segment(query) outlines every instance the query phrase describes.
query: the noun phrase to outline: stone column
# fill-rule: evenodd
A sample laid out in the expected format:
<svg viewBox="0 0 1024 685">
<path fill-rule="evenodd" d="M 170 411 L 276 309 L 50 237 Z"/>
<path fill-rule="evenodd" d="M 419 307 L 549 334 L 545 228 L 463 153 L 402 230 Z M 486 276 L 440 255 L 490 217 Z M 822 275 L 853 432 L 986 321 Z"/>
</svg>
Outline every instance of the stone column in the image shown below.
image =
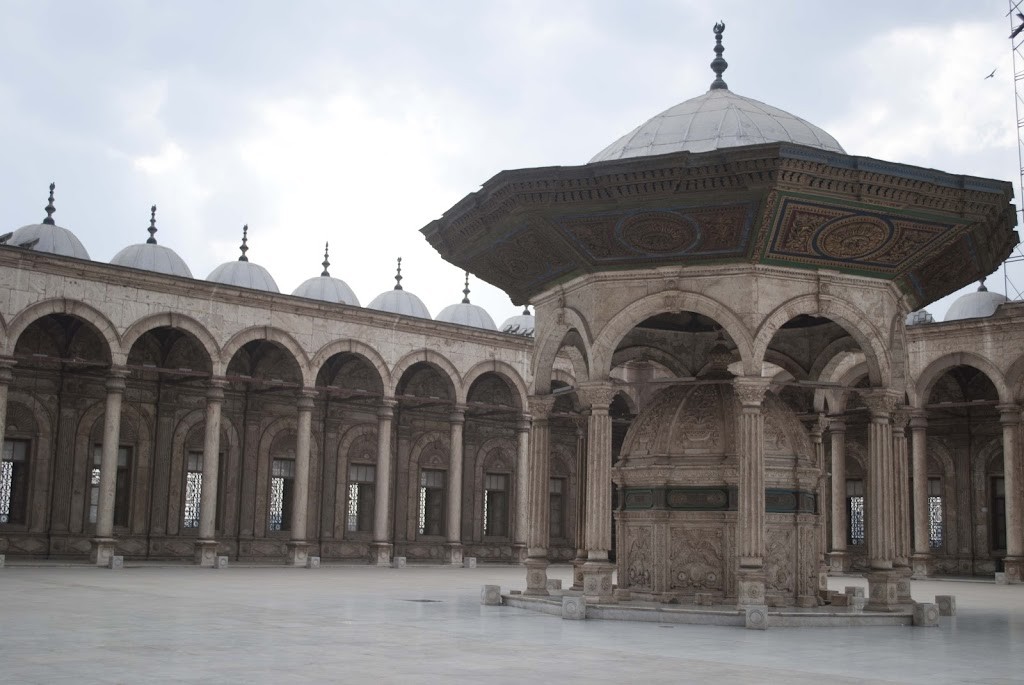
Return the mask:
<svg viewBox="0 0 1024 685">
<path fill-rule="evenodd" d="M 309 488 L 309 477 L 311 418 L 316 391 L 311 389 L 305 389 L 300 392 L 297 402 L 297 430 L 295 454 L 295 472 L 291 513 L 290 540 L 287 545 L 288 551 L 287 564 L 294 566 L 305 566 L 308 558 L 307 519 Z"/>
<path fill-rule="evenodd" d="M 868 609 L 885 611 L 893 608 L 898 602 L 897 574 L 893 571 L 896 554 L 896 529 L 897 525 L 895 471 L 892 430 L 892 413 L 896 403 L 896 396 L 891 392 L 879 389 L 862 392 L 862 397 L 870 412 L 870 422 L 868 428 L 868 466 L 866 500 L 867 548 L 870 570 L 867 576 L 869 587 Z"/>
<path fill-rule="evenodd" d="M 112 368 L 106 382 L 107 392 L 104 419 L 104 427 L 100 469 L 99 497 L 95 533 L 96 537 L 92 541 L 91 560 L 98 566 L 106 566 L 115 550 L 116 542 L 113 537 L 113 525 L 116 488 L 122 399 L 126 386 L 127 370 Z"/>
<path fill-rule="evenodd" d="M 1021 583 L 1024 578 L 1024 527 L 1022 525 L 1022 499 L 1020 477 L 1020 462 L 1019 447 L 1017 438 L 1020 425 L 1020 407 L 1015 404 L 998 405 L 1003 434 L 1003 467 L 1007 547 L 1004 563 L 1006 578 L 1009 583 Z"/>
<path fill-rule="evenodd" d="M 825 553 L 828 548 L 828 530 L 824 523 L 824 506 L 826 501 L 828 486 L 824 461 L 823 433 L 827 424 L 823 415 L 819 414 L 814 421 L 809 430 L 815 456 L 815 465 L 820 474 L 816 491 L 818 522 L 820 528 L 818 556 L 818 574 L 816 587 L 819 592 L 828 589 L 827 585 L 828 565 L 826 561 Z"/>
<path fill-rule="evenodd" d="M 829 557 L 830 574 L 844 574 L 847 554 L 847 531 L 846 488 L 846 465 L 845 448 L 846 424 L 842 418 L 832 418 L 829 422 L 829 430 L 831 445 L 831 543 Z"/>
<path fill-rule="evenodd" d="M 371 545 L 371 563 L 380 566 L 389 566 L 391 562 L 392 547 L 390 525 L 391 491 L 393 460 L 391 445 L 394 408 L 398 403 L 392 398 L 384 398 L 378 410 L 378 449 L 375 488 L 375 503 L 373 541 Z"/>
<path fill-rule="evenodd" d="M 526 539 L 527 543 L 527 587 L 524 594 L 542 596 L 548 595 L 546 570 L 549 564 L 548 555 L 549 533 L 549 485 L 550 415 L 555 399 L 552 395 L 536 395 L 529 398 L 530 412 L 533 418 L 530 445 L 528 473 L 528 515 Z"/>
<path fill-rule="evenodd" d="M 585 509 L 585 543 L 587 550 L 587 561 L 583 564 L 584 597 L 589 601 L 603 603 L 614 601 L 612 578 L 615 566 L 608 560 L 611 541 L 612 511 L 611 504 L 612 427 L 609 408 L 616 391 L 610 381 L 598 381 L 581 385 L 576 391 L 583 405 L 589 408 L 587 423 L 586 450 L 586 481 L 587 493 Z"/>
<path fill-rule="evenodd" d="M 529 509 L 528 505 L 529 477 L 530 437 L 531 418 L 530 414 L 523 414 L 517 424 L 516 498 L 516 517 L 515 521 L 516 541 L 513 546 L 513 558 L 520 563 L 525 563 L 526 559 L 528 520 Z"/>
<path fill-rule="evenodd" d="M 206 398 L 206 405 L 200 510 L 199 536 L 195 545 L 195 561 L 199 566 L 212 567 L 216 564 L 217 546 L 215 535 L 219 466 L 221 411 L 224 400 L 224 390 L 228 384 L 225 380 L 210 380 Z"/>
<path fill-rule="evenodd" d="M 586 485 L 587 425 L 588 417 L 582 417 L 575 420 L 577 441 L 576 450 L 576 463 L 577 467 L 576 480 L 577 495 L 575 511 L 575 535 L 576 555 L 573 561 L 573 581 L 572 590 L 583 591 L 583 567 L 587 560 L 586 529 L 585 525 L 586 515 Z"/>
<path fill-rule="evenodd" d="M 898 598 L 901 603 L 908 603 L 912 601 L 910 593 L 910 580 L 912 573 L 910 566 L 911 547 L 910 534 L 910 491 L 909 456 L 907 447 L 906 430 L 910 415 L 906 407 L 899 407 L 892 413 L 894 506 L 895 525 L 893 532 L 895 544 L 894 566 L 897 576 L 897 590 Z"/>
<path fill-rule="evenodd" d="M 917 410 L 911 414 L 910 423 L 911 434 L 913 495 L 912 500 L 913 514 L 913 555 L 911 561 L 913 577 L 924 578 L 929 575 L 931 556 L 930 552 L 927 468 L 926 436 L 927 422 L 925 410 Z"/>
<path fill-rule="evenodd" d="M 737 454 L 739 462 L 738 504 L 736 532 L 738 565 L 737 576 L 737 593 L 739 605 L 765 604 L 764 543 L 765 500 L 763 435 L 764 431 L 763 399 L 768 386 L 766 381 L 759 377 L 742 377 L 734 380 L 734 389 L 741 406 L 737 429 Z"/>
<path fill-rule="evenodd" d="M 449 417 L 450 429 L 450 461 L 448 473 L 447 522 L 446 527 L 448 560 L 452 566 L 462 566 L 463 550 L 461 541 L 462 527 L 463 479 L 463 432 L 465 420 L 465 406 L 456 405 Z"/>
<path fill-rule="evenodd" d="M 8 358 L 0 358 L 0 447 L 1 449 L 5 438 L 6 419 L 6 415 L 8 395 L 8 388 L 13 379 L 13 375 L 12 368 L 16 362 L 12 359 Z"/>
</svg>

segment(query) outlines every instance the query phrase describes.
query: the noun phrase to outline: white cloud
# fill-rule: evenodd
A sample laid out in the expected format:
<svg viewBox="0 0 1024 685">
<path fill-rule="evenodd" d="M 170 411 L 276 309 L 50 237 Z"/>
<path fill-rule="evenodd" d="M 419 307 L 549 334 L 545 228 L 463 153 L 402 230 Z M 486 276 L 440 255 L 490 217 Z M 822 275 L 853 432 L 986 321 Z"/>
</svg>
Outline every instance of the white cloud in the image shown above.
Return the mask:
<svg viewBox="0 0 1024 685">
<path fill-rule="evenodd" d="M 189 157 L 182 148 L 173 141 L 167 141 L 157 154 L 136 157 L 133 161 L 134 168 L 148 174 L 157 175 L 180 169 L 183 164 Z"/>
</svg>

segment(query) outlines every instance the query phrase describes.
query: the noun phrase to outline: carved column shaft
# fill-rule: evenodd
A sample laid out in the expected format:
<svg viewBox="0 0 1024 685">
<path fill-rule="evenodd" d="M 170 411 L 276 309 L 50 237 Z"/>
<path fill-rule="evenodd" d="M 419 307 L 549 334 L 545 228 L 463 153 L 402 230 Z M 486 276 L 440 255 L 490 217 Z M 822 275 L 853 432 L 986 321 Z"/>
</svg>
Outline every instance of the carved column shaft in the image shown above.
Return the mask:
<svg viewBox="0 0 1024 685">
<path fill-rule="evenodd" d="M 577 495 L 575 515 L 576 520 L 575 533 L 575 543 L 577 550 L 577 558 L 586 559 L 586 501 L 587 489 L 586 485 L 587 473 L 586 461 L 587 457 L 587 437 L 586 419 L 578 419 L 577 424 L 576 437 Z"/>
<path fill-rule="evenodd" d="M 585 514 L 585 540 L 588 561 L 608 562 L 612 529 L 611 492 L 612 428 L 609 407 L 615 393 L 614 387 L 607 383 L 595 383 L 579 388 L 582 402 L 589 405 L 586 445 L 587 452 L 586 465 L 586 484 L 587 492 Z"/>
<path fill-rule="evenodd" d="M 200 540 L 212 540 L 215 534 L 216 514 L 219 471 L 221 412 L 224 399 L 224 388 L 226 384 L 222 381 L 212 381 L 207 393 L 204 433 L 204 447 L 203 454 L 199 536 Z"/>
<path fill-rule="evenodd" d="M 913 547 L 915 555 L 926 555 L 930 553 L 928 524 L 929 520 L 928 511 L 927 456 L 926 450 L 927 438 L 926 432 L 927 420 L 923 412 L 913 415 L 910 423 L 912 444 L 913 498 Z"/>
<path fill-rule="evenodd" d="M 867 548 L 871 568 L 877 570 L 891 569 L 896 555 L 895 533 L 896 523 L 895 471 L 891 417 L 894 401 L 890 393 L 877 393 L 864 394 L 864 400 L 872 414 L 868 428 L 868 455 L 869 461 L 867 491 Z"/>
<path fill-rule="evenodd" d="M 457 406 L 449 416 L 450 430 L 450 464 L 448 474 L 447 524 L 446 528 L 447 540 L 448 544 L 457 544 L 461 542 L 462 489 L 463 479 L 463 431 L 465 420 L 465 408 Z"/>
<path fill-rule="evenodd" d="M 764 533 L 765 493 L 764 488 L 764 418 L 762 410 L 763 397 L 767 387 L 763 382 L 738 382 L 734 385 L 741 404 L 738 420 L 739 494 L 737 535 L 739 564 L 741 568 L 762 568 L 765 548 Z"/>
<path fill-rule="evenodd" d="M 825 473 L 824 461 L 823 429 L 824 425 L 823 418 L 820 414 L 817 419 L 811 427 L 809 433 L 814 451 L 815 459 L 815 466 L 821 475 L 816 490 L 816 497 L 818 501 L 818 511 L 821 512 L 826 500 L 827 488 L 823 474 Z M 820 529 L 819 546 L 819 563 L 824 563 L 824 554 L 828 547 L 828 530 L 823 524 Z"/>
<path fill-rule="evenodd" d="M 292 501 L 291 520 L 291 542 L 305 542 L 307 534 L 307 512 L 308 506 L 311 417 L 314 404 L 315 391 L 303 391 L 298 399 L 297 406 L 298 411 L 295 462 L 294 492 Z"/>
<path fill-rule="evenodd" d="M 1021 485 L 1019 481 L 1019 449 L 1017 437 L 1020 423 L 1020 408 L 1016 405 L 1000 405 L 1003 440 L 1003 467 L 1007 548 L 1006 553 L 1007 558 L 1018 559 L 1024 555 L 1024 537 L 1022 537 L 1022 506 Z"/>
<path fill-rule="evenodd" d="M 393 467 L 391 443 L 392 433 L 392 423 L 396 401 L 390 398 L 385 398 L 377 413 L 378 417 L 377 439 L 378 443 L 377 460 L 377 469 L 375 485 L 375 503 L 373 539 L 375 543 L 389 544 L 391 538 L 388 525 L 391 502 L 391 474 Z"/>
<path fill-rule="evenodd" d="M 832 495 L 831 508 L 831 551 L 845 553 L 847 546 L 846 476 L 846 458 L 845 451 L 846 423 L 841 419 L 831 419 L 829 427 L 831 446 L 831 491 Z"/>
<path fill-rule="evenodd" d="M 516 474 L 516 541 L 525 546 L 527 542 L 528 519 L 529 513 L 528 502 L 529 482 L 530 436 L 531 416 L 525 413 L 517 424 L 517 451 Z"/>
<path fill-rule="evenodd" d="M 910 527 L 910 486 L 909 459 L 906 436 L 906 431 L 909 415 L 904 409 L 893 413 L 892 429 L 893 433 L 894 488 L 895 504 L 894 513 L 896 518 L 894 531 L 895 555 L 894 560 L 901 566 L 908 566 L 911 550 Z"/>
<path fill-rule="evenodd" d="M 527 546 L 527 554 L 529 558 L 547 560 L 547 550 L 549 542 L 549 494 L 548 489 L 549 477 L 550 427 L 550 414 L 555 399 L 549 395 L 530 397 L 530 412 L 533 418 L 530 440 L 528 476 L 528 515 L 526 540 Z"/>
<path fill-rule="evenodd" d="M 103 439 L 101 455 L 99 493 L 96 527 L 96 537 L 101 538 L 111 538 L 113 531 L 113 525 L 118 463 L 119 439 L 122 400 L 126 385 L 125 379 L 127 371 L 112 371 L 106 382 L 107 395 L 105 409 Z"/>
</svg>

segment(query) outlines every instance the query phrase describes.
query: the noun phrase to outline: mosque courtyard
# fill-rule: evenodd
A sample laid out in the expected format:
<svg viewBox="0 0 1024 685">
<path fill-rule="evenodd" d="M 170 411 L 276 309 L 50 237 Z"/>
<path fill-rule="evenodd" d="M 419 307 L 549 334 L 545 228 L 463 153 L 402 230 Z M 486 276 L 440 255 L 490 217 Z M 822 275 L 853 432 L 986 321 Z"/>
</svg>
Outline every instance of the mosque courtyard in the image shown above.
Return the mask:
<svg viewBox="0 0 1024 685">
<path fill-rule="evenodd" d="M 938 628 L 771 628 L 765 632 L 733 627 L 567 620 L 508 607 L 480 606 L 480 586 L 499 583 L 504 591 L 524 586 L 521 566 L 482 566 L 474 569 L 428 566 L 389 569 L 344 565 L 308 569 L 235 565 L 223 570 L 143 563 L 122 569 L 9 563 L 0 573 L 0 681 L 7 683 L 273 682 L 416 683 L 478 682 L 713 683 L 1020 682 L 1024 667 L 1024 588 L 976 580 L 913 581 L 912 593 L 921 602 L 937 594 L 955 594 L 959 608 L 955 617 L 942 617 Z M 860 577 L 833 577 L 829 586 L 866 585 Z M 570 583 L 571 567 L 552 567 L 550 576 Z"/>
</svg>

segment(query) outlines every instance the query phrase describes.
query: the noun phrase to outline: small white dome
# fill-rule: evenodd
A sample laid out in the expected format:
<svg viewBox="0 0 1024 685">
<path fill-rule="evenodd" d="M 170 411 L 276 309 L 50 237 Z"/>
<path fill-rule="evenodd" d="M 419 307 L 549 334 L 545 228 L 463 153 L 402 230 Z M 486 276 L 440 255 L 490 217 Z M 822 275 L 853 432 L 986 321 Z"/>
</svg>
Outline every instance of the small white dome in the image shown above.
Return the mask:
<svg viewBox="0 0 1024 685">
<path fill-rule="evenodd" d="M 241 254 L 238 260 L 224 263 L 214 269 L 205 280 L 222 284 L 276 293 L 280 292 L 275 281 L 264 267 L 248 261 L 246 254 L 248 250 L 247 243 L 247 224 L 243 228 L 243 236 L 240 248 Z"/>
<path fill-rule="evenodd" d="M 444 322 L 480 328 L 490 330 L 497 330 L 492 317 L 482 307 L 466 302 L 446 306 L 437 316 L 435 320 Z"/>
<path fill-rule="evenodd" d="M 84 246 L 71 231 L 60 226 L 47 224 L 31 224 L 15 230 L 5 244 L 16 247 L 22 247 L 35 251 L 89 260 L 90 256 Z"/>
<path fill-rule="evenodd" d="M 966 294 L 957 299 L 949 308 L 943 321 L 950 321 L 974 318 L 985 318 L 993 315 L 999 305 L 1008 301 L 1007 297 L 1001 294 L 988 291 L 982 283 L 978 291 Z"/>
<path fill-rule="evenodd" d="M 345 282 L 339 279 L 328 276 L 316 276 L 305 281 L 297 287 L 292 294 L 299 297 L 355 306 L 361 306 L 355 294 Z"/>
<path fill-rule="evenodd" d="M 529 309 L 525 308 L 521 314 L 508 318 L 501 326 L 499 330 L 504 333 L 513 335 L 534 337 L 535 317 L 529 313 Z"/>
<path fill-rule="evenodd" d="M 189 278 L 193 278 L 190 269 L 177 253 L 164 245 L 143 243 L 126 247 L 117 253 L 111 260 L 111 264 L 156 272 L 169 275 Z"/>
<path fill-rule="evenodd" d="M 431 315 L 424 304 L 416 295 L 404 290 L 391 290 L 380 294 L 371 301 L 368 308 L 391 313 L 422 318 L 431 319 Z"/>
</svg>

